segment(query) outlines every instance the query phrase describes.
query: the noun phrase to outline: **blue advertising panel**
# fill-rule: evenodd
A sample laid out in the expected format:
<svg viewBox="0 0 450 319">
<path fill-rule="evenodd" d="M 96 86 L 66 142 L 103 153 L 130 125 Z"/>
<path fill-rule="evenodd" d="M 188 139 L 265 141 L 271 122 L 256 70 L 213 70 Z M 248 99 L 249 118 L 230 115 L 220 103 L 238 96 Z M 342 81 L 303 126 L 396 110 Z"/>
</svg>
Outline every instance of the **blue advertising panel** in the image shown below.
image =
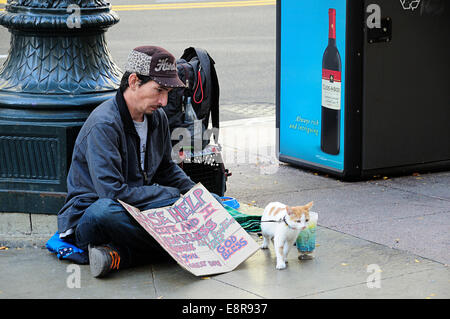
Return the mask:
<svg viewBox="0 0 450 319">
<path fill-rule="evenodd" d="M 291 158 L 310 165 L 322 167 L 339 172 L 344 171 L 344 112 L 346 32 L 346 0 L 316 0 L 312 1 L 284 0 L 280 3 L 279 24 L 279 115 L 279 149 L 280 155 Z"/>
</svg>

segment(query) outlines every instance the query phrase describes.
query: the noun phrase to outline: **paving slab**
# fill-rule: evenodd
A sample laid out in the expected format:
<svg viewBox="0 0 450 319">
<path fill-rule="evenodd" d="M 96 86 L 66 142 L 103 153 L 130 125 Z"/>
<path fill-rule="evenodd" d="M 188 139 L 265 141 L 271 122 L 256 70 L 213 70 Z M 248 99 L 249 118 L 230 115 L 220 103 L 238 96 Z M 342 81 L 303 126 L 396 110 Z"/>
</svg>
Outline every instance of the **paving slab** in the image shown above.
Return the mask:
<svg viewBox="0 0 450 319">
<path fill-rule="evenodd" d="M 175 263 L 167 263 L 154 267 L 155 287 L 158 297 L 167 299 L 256 299 L 262 298 L 260 296 L 239 286 L 234 285 L 222 280 L 218 279 L 221 276 L 197 277 L 186 271 Z"/>
<path fill-rule="evenodd" d="M 292 166 L 280 164 L 271 174 L 265 174 L 260 166 L 249 164 L 241 164 L 239 165 L 229 165 L 225 166 L 233 173 L 227 185 L 227 194 L 237 197 L 244 201 L 254 201 L 258 206 L 263 207 L 268 204 L 268 200 L 273 201 L 275 197 L 281 194 L 297 194 L 307 190 L 312 190 L 328 188 L 334 188 L 346 186 L 347 184 L 335 179 L 319 176 L 309 172 L 304 171 Z"/>
<path fill-rule="evenodd" d="M 148 266 L 125 269 L 109 277 L 99 280 L 92 277 L 88 265 L 77 265 L 70 262 L 58 260 L 55 255 L 42 248 L 12 248 L 5 251 L 0 251 L 0 299 L 21 299 L 25 298 L 38 299 L 110 298 L 156 298 L 151 273 Z"/>
<path fill-rule="evenodd" d="M 329 290 L 303 296 L 302 299 L 343 299 L 350 295 L 352 299 L 447 299 L 449 294 L 449 288 L 444 283 L 449 280 L 449 274 L 447 269 L 433 269 L 409 273 L 405 275 L 383 278 L 380 281 L 379 287 L 374 285 L 369 288 L 366 283 L 357 284 L 351 286 L 338 288 L 333 290 Z"/>
<path fill-rule="evenodd" d="M 55 256 L 42 248 L 11 249 L 0 252 L 0 299 L 19 298 L 51 298 L 55 299 L 68 298 L 135 298 L 158 299 L 258 299 L 262 298 L 279 299 L 306 298 L 363 298 L 367 296 L 377 298 L 450 298 L 450 272 L 446 266 L 401 250 L 394 249 L 319 226 L 317 232 L 317 246 L 312 260 L 300 261 L 295 246 L 289 253 L 287 270 L 275 270 L 276 258 L 272 247 L 268 250 L 260 250 L 232 272 L 206 277 L 197 277 L 186 271 L 171 260 L 164 260 L 141 266 L 115 272 L 103 279 L 92 278 L 87 265 L 78 266 L 66 261 L 57 260 Z M 380 288 L 369 288 L 367 283 L 375 271 L 368 269 L 369 265 L 375 266 L 379 273 Z M 254 234 L 254 238 L 260 243 L 261 239 Z"/>
<path fill-rule="evenodd" d="M 416 216 L 411 218 L 388 219 L 377 223 L 369 222 L 336 226 L 332 228 L 354 236 L 379 243 L 394 248 L 411 252 L 420 256 L 426 257 L 444 264 L 450 264 L 450 213 L 447 212 L 433 214 Z"/>
<path fill-rule="evenodd" d="M 389 186 L 372 182 L 342 183 L 330 178 L 316 176 L 312 173 L 298 173 L 298 169 L 294 167 L 284 167 L 279 170 L 279 174 L 269 175 L 257 175 L 246 172 L 247 168 L 243 166 L 235 166 L 228 194 L 244 202 L 263 207 L 272 201 L 278 201 L 290 205 L 301 205 L 314 200 L 313 210 L 319 214 L 319 225 L 324 226 L 388 246 L 409 251 L 445 264 L 450 264 L 450 201 L 440 198 Z M 295 177 L 303 176 L 301 180 Z M 244 181 L 248 181 L 247 188 Z"/>
<path fill-rule="evenodd" d="M 450 201 L 450 172 L 436 172 L 432 174 L 420 174 L 416 173 L 411 176 L 406 176 L 391 178 L 377 182 L 381 185 L 392 188 L 396 188 L 413 193 L 420 194 L 427 196 Z M 446 207 L 450 207 L 450 205 Z"/>
<path fill-rule="evenodd" d="M 450 279 L 448 269 L 444 266 L 425 259 L 409 254 L 324 228 L 318 227 L 317 236 L 319 245 L 316 249 L 314 260 L 301 261 L 297 260 L 298 252 L 293 248 L 288 256 L 288 267 L 281 271 L 275 269 L 275 262 L 276 258 L 272 247 L 269 251 L 261 250 L 234 272 L 216 276 L 215 279 L 240 287 L 266 298 L 277 299 L 301 298 L 320 294 L 350 287 L 364 285 L 368 291 L 367 280 L 372 273 L 367 272 L 369 265 L 377 265 L 381 271 L 380 280 L 384 278 L 398 278 L 402 281 L 409 281 L 412 274 L 439 269 L 443 270 L 444 277 L 440 279 L 441 297 L 446 298 L 450 293 L 448 281 Z M 350 289 L 337 296 L 341 298 L 360 298 L 360 291 Z M 405 296 L 405 293 L 391 285 L 391 294 Z M 420 298 L 421 294 L 415 294 L 413 298 Z"/>
</svg>

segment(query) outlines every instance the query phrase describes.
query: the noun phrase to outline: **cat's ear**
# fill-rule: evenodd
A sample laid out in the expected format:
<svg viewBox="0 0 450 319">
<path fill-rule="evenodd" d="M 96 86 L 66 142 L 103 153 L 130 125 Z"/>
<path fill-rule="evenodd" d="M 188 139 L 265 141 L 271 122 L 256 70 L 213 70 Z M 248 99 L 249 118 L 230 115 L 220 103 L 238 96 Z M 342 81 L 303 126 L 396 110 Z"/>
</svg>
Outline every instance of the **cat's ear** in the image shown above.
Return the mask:
<svg viewBox="0 0 450 319">
<path fill-rule="evenodd" d="M 286 210 L 288 215 L 291 215 L 293 212 L 291 207 L 286 205 Z"/>
<path fill-rule="evenodd" d="M 314 202 L 312 201 L 305 205 L 306 208 L 309 209 L 313 206 Z"/>
</svg>

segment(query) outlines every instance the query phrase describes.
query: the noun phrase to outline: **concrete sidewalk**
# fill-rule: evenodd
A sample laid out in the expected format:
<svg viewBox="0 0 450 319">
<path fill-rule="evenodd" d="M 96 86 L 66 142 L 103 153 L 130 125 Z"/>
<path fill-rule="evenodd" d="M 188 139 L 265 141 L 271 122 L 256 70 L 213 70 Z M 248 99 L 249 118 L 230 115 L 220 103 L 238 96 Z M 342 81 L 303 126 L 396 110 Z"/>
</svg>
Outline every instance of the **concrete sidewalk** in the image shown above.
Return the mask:
<svg viewBox="0 0 450 319">
<path fill-rule="evenodd" d="M 450 298 L 450 274 L 448 266 L 450 262 L 450 172 L 445 172 L 348 183 L 282 163 L 278 163 L 275 156 L 275 122 L 273 117 L 249 119 L 221 123 L 221 141 L 225 165 L 234 174 L 228 179 L 226 195 L 237 198 L 247 213 L 260 214 L 264 206 L 271 201 L 278 201 L 291 205 L 300 205 L 314 199 L 314 209 L 319 215 L 319 226 L 317 232 L 317 245 L 313 260 L 300 261 L 295 247 L 289 252 L 287 269 L 280 271 L 275 269 L 275 256 L 272 245 L 269 250 L 260 250 L 232 272 L 203 278 L 195 277 L 170 260 L 160 261 L 147 265 L 112 273 L 102 280 L 91 277 L 88 266 L 80 266 L 58 260 L 41 245 L 56 231 L 56 216 L 0 215 L 0 246 L 9 245 L 9 250 L 0 250 L 0 298 L 131 298 L 182 299 L 337 298 Z M 25 231 L 14 231 L 17 218 L 23 218 Z M 262 241 L 256 234 L 252 234 L 257 242 Z M 79 283 L 72 280 L 79 273 Z M 25 225 L 32 218 L 30 229 Z"/>
</svg>

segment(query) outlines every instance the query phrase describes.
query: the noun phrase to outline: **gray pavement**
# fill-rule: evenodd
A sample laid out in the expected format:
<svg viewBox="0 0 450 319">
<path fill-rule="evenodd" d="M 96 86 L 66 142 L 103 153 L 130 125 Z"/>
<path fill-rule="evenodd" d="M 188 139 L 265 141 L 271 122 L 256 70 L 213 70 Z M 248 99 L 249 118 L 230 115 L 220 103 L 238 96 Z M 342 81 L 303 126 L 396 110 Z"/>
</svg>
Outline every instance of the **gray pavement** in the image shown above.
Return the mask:
<svg viewBox="0 0 450 319">
<path fill-rule="evenodd" d="M 66 261 L 60 261 L 42 246 L 56 228 L 56 216 L 40 216 L 0 214 L 0 246 L 9 244 L 9 249 L 0 250 L 0 299 L 23 298 L 114 298 L 183 299 L 179 307 L 191 299 L 322 299 L 327 298 L 374 299 L 446 299 L 450 297 L 449 247 L 450 241 L 450 172 L 419 174 L 394 178 L 386 177 L 362 182 L 346 183 L 324 175 L 278 162 L 275 155 L 275 118 L 265 117 L 222 122 L 221 141 L 225 165 L 233 172 L 227 183 L 227 195 L 237 198 L 242 205 L 242 211 L 251 214 L 260 214 L 264 206 L 271 201 L 280 201 L 291 205 L 302 204 L 314 199 L 314 209 L 319 215 L 316 249 L 312 260 L 299 260 L 295 247 L 289 252 L 287 269 L 280 271 L 275 269 L 275 256 L 272 245 L 269 250 L 260 250 L 231 272 L 207 277 L 195 277 L 170 260 L 156 261 L 151 264 L 112 273 L 106 279 L 91 278 L 88 266 L 78 266 Z M 27 218 L 32 220 L 32 226 L 14 230 L 16 220 L 20 218 L 25 226 Z M 256 234 L 251 234 L 257 242 L 262 242 Z"/>
</svg>

